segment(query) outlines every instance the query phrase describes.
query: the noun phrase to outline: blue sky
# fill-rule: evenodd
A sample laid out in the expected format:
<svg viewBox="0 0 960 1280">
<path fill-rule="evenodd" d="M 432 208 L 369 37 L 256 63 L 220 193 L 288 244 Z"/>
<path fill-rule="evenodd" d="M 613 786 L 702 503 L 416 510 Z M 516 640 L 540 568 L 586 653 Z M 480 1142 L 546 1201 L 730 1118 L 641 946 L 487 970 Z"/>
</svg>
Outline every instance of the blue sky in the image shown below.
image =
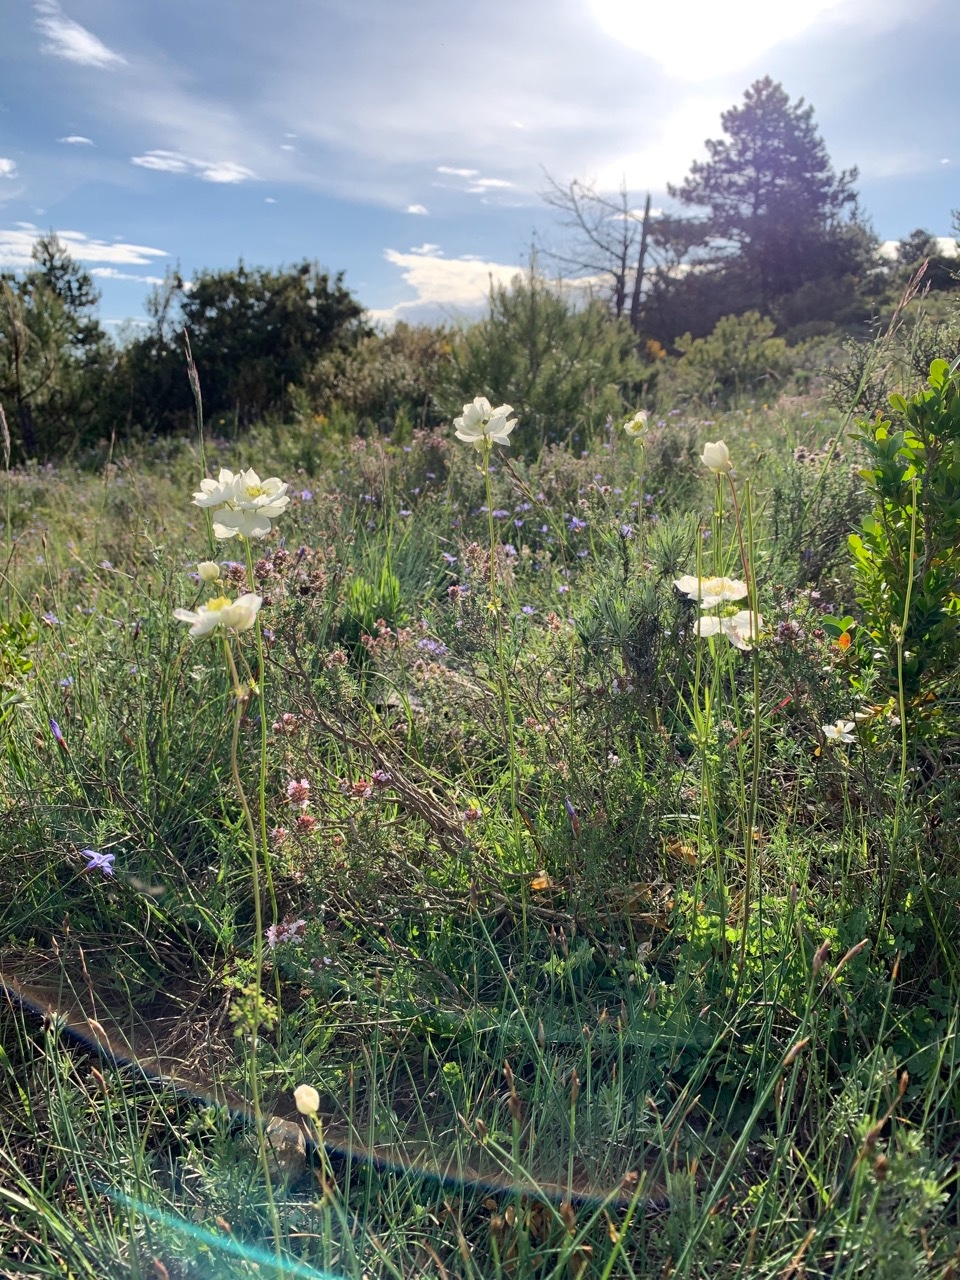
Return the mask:
<svg viewBox="0 0 960 1280">
<path fill-rule="evenodd" d="M 308 256 L 345 273 L 347 285 L 376 318 L 437 319 L 482 301 L 490 275 L 507 280 L 525 262 L 535 232 L 559 248 L 562 239 L 541 199 L 546 172 L 564 184 L 576 176 L 613 190 L 624 176 L 632 192 L 668 209 L 667 182 L 680 183 L 708 137 L 720 136 L 720 112 L 740 101 L 749 83 L 767 73 L 811 104 L 836 169 L 859 165 L 861 202 L 881 238 L 895 238 L 920 225 L 945 236 L 960 200 L 960 85 L 955 66 L 960 10 L 956 0 L 506 0 L 18 0 L 5 0 L 0 37 L 0 267 L 22 267 L 36 233 L 54 228 L 98 279 L 105 321 L 138 320 L 151 285 L 176 263 L 188 278 L 196 268 L 288 264 Z"/>
</svg>

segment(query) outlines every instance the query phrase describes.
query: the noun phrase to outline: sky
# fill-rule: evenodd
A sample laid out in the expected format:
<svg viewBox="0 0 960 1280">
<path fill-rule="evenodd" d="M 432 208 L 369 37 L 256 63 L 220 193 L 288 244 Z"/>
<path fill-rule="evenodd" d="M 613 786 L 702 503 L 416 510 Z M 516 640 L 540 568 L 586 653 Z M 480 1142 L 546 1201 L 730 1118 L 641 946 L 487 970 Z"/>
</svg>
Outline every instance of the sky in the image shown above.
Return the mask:
<svg viewBox="0 0 960 1280">
<path fill-rule="evenodd" d="M 4 0 L 0 24 L 0 269 L 24 268 L 35 236 L 53 229 L 95 277 L 102 294 L 101 319 L 115 327 L 144 322 L 143 300 L 167 271 L 289 265 L 308 258 L 345 275 L 345 284 L 378 322 L 455 319 L 482 304 L 492 279 L 505 282 L 526 265 L 533 243 L 560 250 L 565 236 L 542 197 L 550 178 L 565 185 L 575 178 L 614 192 L 623 179 L 639 206 L 649 190 L 656 208 L 674 209 L 666 184 L 680 184 L 708 138 L 721 137 L 720 115 L 766 74 L 812 106 L 835 169 L 858 165 L 861 205 L 881 239 L 897 239 L 919 226 L 946 236 L 960 199 L 960 83 L 954 66 L 960 23 L 958 0 L 534 0 L 46 0 Z"/>
</svg>

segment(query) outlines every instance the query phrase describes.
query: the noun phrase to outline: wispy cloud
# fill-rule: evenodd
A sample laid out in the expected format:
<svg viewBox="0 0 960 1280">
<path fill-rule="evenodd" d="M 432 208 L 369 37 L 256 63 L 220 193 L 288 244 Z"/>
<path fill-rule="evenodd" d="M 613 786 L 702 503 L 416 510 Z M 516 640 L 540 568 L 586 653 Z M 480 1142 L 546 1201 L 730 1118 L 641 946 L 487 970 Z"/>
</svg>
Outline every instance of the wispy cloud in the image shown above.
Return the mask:
<svg viewBox="0 0 960 1280">
<path fill-rule="evenodd" d="M 460 168 L 445 166 L 438 166 L 436 172 L 446 175 L 468 178 L 478 177 L 479 170 L 468 168 Z"/>
<path fill-rule="evenodd" d="M 16 177 L 17 171 L 17 167 L 14 161 L 8 158 L 0 157 L 0 178 L 12 179 Z"/>
<path fill-rule="evenodd" d="M 146 284 L 160 284 L 164 283 L 163 277 L 133 273 L 121 271 L 115 267 L 93 267 L 88 271 L 91 276 L 102 279 L 133 281 Z"/>
<path fill-rule="evenodd" d="M 185 174 L 197 177 L 204 181 L 221 184 L 235 184 L 257 179 L 257 175 L 246 166 L 227 160 L 212 161 L 196 159 L 178 152 L 165 150 L 151 150 L 141 155 L 132 157 L 131 164 L 150 170 L 175 174 Z"/>
<path fill-rule="evenodd" d="M 472 254 L 446 259 L 437 245 L 426 244 L 405 253 L 392 249 L 385 250 L 384 256 L 389 263 L 399 268 L 404 282 L 416 292 L 416 297 L 390 307 L 369 312 L 373 319 L 385 323 L 392 323 L 401 318 L 424 319 L 451 311 L 473 311 L 482 307 L 488 298 L 491 284 L 508 284 L 521 271 L 517 265 L 488 261 Z"/>
<path fill-rule="evenodd" d="M 101 68 L 125 65 L 126 60 L 107 46 L 95 35 L 80 24 L 66 16 L 57 0 L 35 0 L 34 7 L 38 15 L 34 25 L 44 38 L 40 46 L 41 52 L 86 66 Z"/>
<path fill-rule="evenodd" d="M 94 146 L 92 139 L 81 135 L 68 135 L 58 139 L 59 143 L 76 146 Z"/>
<path fill-rule="evenodd" d="M 79 261 L 112 264 L 116 266 L 141 265 L 153 265 L 153 259 L 169 257 L 166 250 L 119 241 L 111 242 L 89 237 L 85 233 L 71 230 L 60 230 L 55 233 L 73 258 Z M 0 228 L 0 266 L 21 268 L 31 265 L 31 251 L 41 232 L 34 224 L 21 222 L 9 229 Z"/>
<path fill-rule="evenodd" d="M 405 210 L 406 214 L 419 215 L 428 215 L 428 210 L 424 205 L 415 203 L 407 206 Z"/>
</svg>

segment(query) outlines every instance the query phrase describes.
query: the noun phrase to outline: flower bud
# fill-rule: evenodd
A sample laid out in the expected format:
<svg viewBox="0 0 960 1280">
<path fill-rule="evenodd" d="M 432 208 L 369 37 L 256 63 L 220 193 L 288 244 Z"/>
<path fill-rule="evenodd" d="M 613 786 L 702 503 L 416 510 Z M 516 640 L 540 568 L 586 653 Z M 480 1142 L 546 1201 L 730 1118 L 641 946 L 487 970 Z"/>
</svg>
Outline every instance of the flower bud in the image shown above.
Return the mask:
<svg viewBox="0 0 960 1280">
<path fill-rule="evenodd" d="M 216 562 L 210 561 L 202 561 L 197 566 L 197 571 L 201 580 L 205 582 L 212 582 L 217 581 L 220 577 L 220 567 Z"/>
<path fill-rule="evenodd" d="M 701 457 L 702 464 L 717 475 L 731 472 L 733 468 L 729 450 L 724 441 L 706 442 Z"/>
<path fill-rule="evenodd" d="M 298 1112 L 302 1115 L 309 1117 L 318 1115 L 320 1107 L 320 1096 L 315 1088 L 307 1084 L 301 1084 L 294 1091 L 294 1099 Z"/>
</svg>

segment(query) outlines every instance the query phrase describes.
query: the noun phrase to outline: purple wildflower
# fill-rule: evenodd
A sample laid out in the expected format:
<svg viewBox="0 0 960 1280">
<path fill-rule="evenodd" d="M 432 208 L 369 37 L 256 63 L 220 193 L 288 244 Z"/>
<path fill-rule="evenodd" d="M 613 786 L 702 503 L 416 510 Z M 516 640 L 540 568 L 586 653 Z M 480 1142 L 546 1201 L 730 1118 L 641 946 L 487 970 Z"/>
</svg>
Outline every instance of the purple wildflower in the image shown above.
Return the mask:
<svg viewBox="0 0 960 1280">
<path fill-rule="evenodd" d="M 436 657 L 444 656 L 448 652 L 447 648 L 442 642 L 429 638 L 425 638 L 418 641 L 417 648 L 430 654 Z"/>
<path fill-rule="evenodd" d="M 109 876 L 114 874 L 113 865 L 115 858 L 114 853 L 101 853 L 92 849 L 81 850 L 81 856 L 87 859 L 87 865 L 85 869 L 89 871 L 96 869 L 102 870 L 104 875 Z"/>
</svg>

